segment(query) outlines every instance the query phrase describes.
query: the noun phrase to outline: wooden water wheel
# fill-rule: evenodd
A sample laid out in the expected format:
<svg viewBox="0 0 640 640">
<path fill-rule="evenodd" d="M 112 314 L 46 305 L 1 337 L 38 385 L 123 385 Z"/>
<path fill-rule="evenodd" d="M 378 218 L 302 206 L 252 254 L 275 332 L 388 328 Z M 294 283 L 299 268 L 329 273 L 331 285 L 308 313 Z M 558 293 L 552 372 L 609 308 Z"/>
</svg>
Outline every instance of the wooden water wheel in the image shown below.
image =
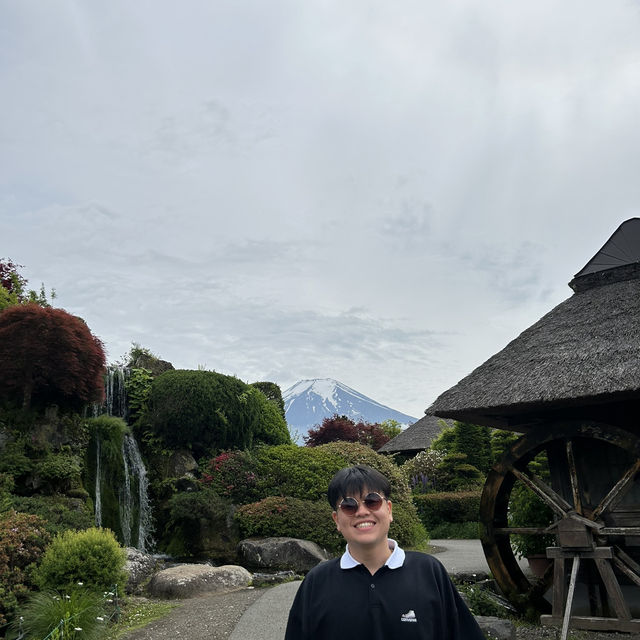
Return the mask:
<svg viewBox="0 0 640 640">
<path fill-rule="evenodd" d="M 481 499 L 482 544 L 491 572 L 503 592 L 517 604 L 529 603 L 541 610 L 543 624 L 562 626 L 562 638 L 566 637 L 569 626 L 576 628 L 640 632 L 640 440 L 636 434 L 619 427 L 601 423 L 577 421 L 544 424 L 531 430 L 519 439 L 489 473 Z M 553 536 L 545 553 L 551 562 L 542 579 L 528 577 L 520 567 L 512 548 L 515 535 Z M 513 525 L 509 510 L 510 501 L 518 486 L 534 492 L 554 515 L 547 524 Z M 548 478 L 532 470 L 534 459 L 539 461 L 541 457 L 546 459 Z"/>
</svg>

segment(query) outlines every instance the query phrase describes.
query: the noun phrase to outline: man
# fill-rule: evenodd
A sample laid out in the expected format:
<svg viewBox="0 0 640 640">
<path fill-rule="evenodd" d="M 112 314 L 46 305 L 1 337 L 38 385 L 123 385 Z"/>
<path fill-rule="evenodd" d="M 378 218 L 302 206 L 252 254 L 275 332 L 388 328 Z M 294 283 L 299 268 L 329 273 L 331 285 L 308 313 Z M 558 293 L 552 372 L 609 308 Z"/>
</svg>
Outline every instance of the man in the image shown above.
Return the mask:
<svg viewBox="0 0 640 640">
<path fill-rule="evenodd" d="M 332 517 L 347 543 L 345 552 L 341 558 L 323 562 L 310 571 L 300 586 L 289 614 L 285 640 L 400 640 L 406 638 L 422 640 L 484 640 L 484 636 L 472 615 L 451 582 L 442 564 L 431 556 L 420 552 L 405 552 L 387 535 L 392 519 L 391 486 L 386 477 L 372 468 L 358 465 L 340 470 L 330 482 L 327 495 L 333 510 Z"/>
</svg>

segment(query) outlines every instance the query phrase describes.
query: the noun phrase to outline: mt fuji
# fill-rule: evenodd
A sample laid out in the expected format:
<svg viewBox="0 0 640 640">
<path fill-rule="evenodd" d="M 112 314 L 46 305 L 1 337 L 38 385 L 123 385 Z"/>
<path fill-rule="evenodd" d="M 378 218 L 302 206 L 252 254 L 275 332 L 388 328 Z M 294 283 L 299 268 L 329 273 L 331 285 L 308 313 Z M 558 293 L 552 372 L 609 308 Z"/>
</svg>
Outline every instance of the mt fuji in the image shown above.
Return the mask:
<svg viewBox="0 0 640 640">
<path fill-rule="evenodd" d="M 389 419 L 395 420 L 405 426 L 414 423 L 417 419 L 385 406 L 345 385 L 335 380 L 327 378 L 325 379 L 301 380 L 283 392 L 286 420 L 293 436 L 299 440 L 306 435 L 309 429 L 319 426 L 324 418 L 333 416 L 335 414 L 344 415 L 356 422 L 360 420 L 371 423 L 379 423 Z"/>
</svg>

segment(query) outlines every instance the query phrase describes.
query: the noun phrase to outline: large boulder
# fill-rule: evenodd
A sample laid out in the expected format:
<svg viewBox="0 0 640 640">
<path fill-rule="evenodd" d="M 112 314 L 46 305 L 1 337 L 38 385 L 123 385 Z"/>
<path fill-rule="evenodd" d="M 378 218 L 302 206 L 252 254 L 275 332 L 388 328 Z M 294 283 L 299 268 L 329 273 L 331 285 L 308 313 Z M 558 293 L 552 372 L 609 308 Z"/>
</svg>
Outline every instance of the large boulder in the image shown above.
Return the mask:
<svg viewBox="0 0 640 640">
<path fill-rule="evenodd" d="M 163 561 L 150 554 L 144 553 L 137 549 L 130 547 L 126 547 L 126 562 L 125 567 L 128 577 L 127 583 L 125 588 L 127 593 L 132 594 L 140 594 L 149 578 L 163 566 Z"/>
<path fill-rule="evenodd" d="M 261 539 L 245 539 L 238 544 L 238 554 L 245 564 L 253 568 L 276 570 L 292 570 L 298 572 L 307 572 L 319 563 L 330 558 L 329 554 L 316 543 L 306 540 L 284 537 L 274 537 Z"/>
<path fill-rule="evenodd" d="M 207 593 L 231 591 L 246 587 L 251 583 L 251 574 L 242 567 L 234 565 L 227 565 L 216 567 L 204 564 L 181 564 L 158 572 L 150 580 L 147 589 L 151 596 L 166 598 L 185 598 Z"/>
</svg>

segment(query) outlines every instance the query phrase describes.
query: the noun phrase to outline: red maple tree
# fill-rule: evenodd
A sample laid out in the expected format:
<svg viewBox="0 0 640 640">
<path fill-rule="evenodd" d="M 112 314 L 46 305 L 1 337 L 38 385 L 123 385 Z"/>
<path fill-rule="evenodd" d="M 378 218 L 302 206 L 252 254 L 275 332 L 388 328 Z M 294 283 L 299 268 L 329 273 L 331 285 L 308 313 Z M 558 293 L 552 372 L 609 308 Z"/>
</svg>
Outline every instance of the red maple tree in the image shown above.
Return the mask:
<svg viewBox="0 0 640 640">
<path fill-rule="evenodd" d="M 26 409 L 34 405 L 41 406 L 56 404 L 61 407 L 78 408 L 89 403 L 102 401 L 104 394 L 104 381 L 105 355 L 102 342 L 93 335 L 84 321 L 62 309 L 46 308 L 34 303 L 9 307 L 0 313 L 0 396 L 19 404 Z"/>
<path fill-rule="evenodd" d="M 361 421 L 357 423 L 345 416 L 336 415 L 323 419 L 322 424 L 315 429 L 310 429 L 304 439 L 305 445 L 311 447 L 337 441 L 358 442 L 369 446 L 376 451 L 391 438 L 381 429 L 379 425 Z"/>
</svg>

